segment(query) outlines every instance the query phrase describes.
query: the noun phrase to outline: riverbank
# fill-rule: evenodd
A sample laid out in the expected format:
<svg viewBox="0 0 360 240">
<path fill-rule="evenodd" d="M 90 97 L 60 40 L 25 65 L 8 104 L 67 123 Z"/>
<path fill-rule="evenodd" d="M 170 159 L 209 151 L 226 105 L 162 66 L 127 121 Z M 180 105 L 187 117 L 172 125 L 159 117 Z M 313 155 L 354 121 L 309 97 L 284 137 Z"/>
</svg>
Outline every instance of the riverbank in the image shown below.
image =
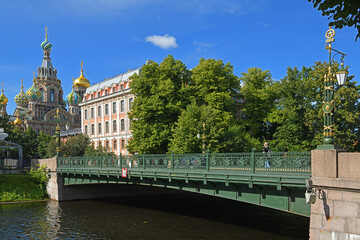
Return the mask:
<svg viewBox="0 0 360 240">
<path fill-rule="evenodd" d="M 33 201 L 34 200 L 42 200 L 46 198 L 46 192 L 44 188 L 38 183 L 34 181 L 31 175 L 25 174 L 0 174 L 0 203 L 7 202 Z"/>
</svg>

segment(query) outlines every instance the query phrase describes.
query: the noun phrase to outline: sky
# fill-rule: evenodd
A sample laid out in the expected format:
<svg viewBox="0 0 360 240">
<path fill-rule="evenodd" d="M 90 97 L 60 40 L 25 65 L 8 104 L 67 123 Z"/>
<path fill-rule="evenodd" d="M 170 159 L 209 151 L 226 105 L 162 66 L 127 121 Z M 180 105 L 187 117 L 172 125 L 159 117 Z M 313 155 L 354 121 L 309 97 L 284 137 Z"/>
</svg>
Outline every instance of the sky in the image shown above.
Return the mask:
<svg viewBox="0 0 360 240">
<path fill-rule="evenodd" d="M 51 55 L 53 66 L 58 70 L 58 77 L 62 82 L 64 97 L 71 92 L 73 78 L 79 77 L 81 67 L 79 63 L 84 62 L 84 75 L 92 84 L 141 66 L 149 59 L 159 63 L 170 54 L 176 59 L 180 60 L 190 69 L 195 67 L 201 58 L 214 58 L 233 65 L 235 75 L 240 76 L 251 67 L 258 67 L 264 70 L 269 70 L 274 80 L 281 80 L 285 75 L 288 67 L 312 66 L 316 61 L 328 61 L 328 53 L 325 49 L 325 33 L 328 29 L 329 20 L 325 17 L 306 0 L 144 0 L 30 0 L 0 0 L 0 80 L 4 85 L 4 91 L 9 100 L 7 108 L 8 114 L 12 114 L 16 106 L 13 99 L 20 92 L 21 78 L 24 78 L 24 91 L 32 86 L 33 73 L 42 63 L 43 52 L 40 45 L 45 40 L 45 27 L 48 27 L 48 40 L 53 44 Z M 360 77 L 360 39 L 355 43 L 356 29 L 347 27 L 342 29 L 335 29 L 336 33 L 333 48 L 346 53 L 345 65 L 349 67 L 350 75 L 355 75 L 355 81 Z"/>
</svg>

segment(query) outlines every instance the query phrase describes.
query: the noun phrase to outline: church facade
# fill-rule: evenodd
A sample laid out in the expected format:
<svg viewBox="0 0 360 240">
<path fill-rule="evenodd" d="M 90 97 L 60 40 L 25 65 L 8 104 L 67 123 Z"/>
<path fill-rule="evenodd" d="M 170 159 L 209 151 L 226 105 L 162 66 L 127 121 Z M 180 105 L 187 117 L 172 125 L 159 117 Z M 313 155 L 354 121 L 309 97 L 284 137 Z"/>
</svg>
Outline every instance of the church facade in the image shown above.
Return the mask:
<svg viewBox="0 0 360 240">
<path fill-rule="evenodd" d="M 90 86 L 90 83 L 83 75 L 82 63 L 81 66 L 81 76 L 73 82 L 72 92 L 66 96 L 66 102 L 63 98 L 64 94 L 61 84 L 61 80 L 57 78 L 58 70 L 53 67 L 50 55 L 52 45 L 48 40 L 47 31 L 46 29 L 45 40 L 41 45 L 44 55 L 41 66 L 37 67 L 36 74 L 34 70 L 33 85 L 24 92 L 23 85 L 23 80 L 21 80 L 21 89 L 19 94 L 15 96 L 14 100 L 17 106 L 13 114 L 12 119 L 14 119 L 13 124 L 24 127 L 24 129 L 31 128 L 37 133 L 43 132 L 50 135 L 54 135 L 58 123 L 61 130 L 80 128 L 81 126 L 81 116 L 79 104 L 85 92 L 86 88 Z M 6 109 L 7 100 L 2 89 L 2 94 L 0 97 L 0 114 L 7 114 Z M 57 109 L 59 109 L 59 117 L 57 117 Z M 69 109 L 65 109 L 68 103 Z"/>
</svg>

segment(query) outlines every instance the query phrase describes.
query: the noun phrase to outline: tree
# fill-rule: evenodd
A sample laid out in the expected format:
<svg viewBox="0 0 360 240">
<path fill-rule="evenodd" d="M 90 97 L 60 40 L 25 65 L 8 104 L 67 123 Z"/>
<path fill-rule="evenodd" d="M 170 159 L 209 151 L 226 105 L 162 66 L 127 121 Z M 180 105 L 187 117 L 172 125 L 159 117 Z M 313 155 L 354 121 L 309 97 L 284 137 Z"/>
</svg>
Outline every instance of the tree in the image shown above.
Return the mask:
<svg viewBox="0 0 360 240">
<path fill-rule="evenodd" d="M 273 84 L 273 80 L 271 79 L 271 75 L 269 71 L 263 71 L 259 68 L 250 68 L 247 73 L 242 73 L 240 79 L 242 82 L 241 95 L 244 100 L 243 108 L 242 110 L 244 113 L 245 117 L 242 122 L 246 127 L 247 131 L 249 131 L 253 137 L 260 140 L 265 139 L 271 139 L 275 127 L 268 124 L 266 120 L 267 117 L 274 107 L 274 103 L 277 98 Z"/>
<path fill-rule="evenodd" d="M 223 150 L 225 146 L 222 140 L 230 126 L 236 122 L 234 115 L 234 99 L 238 97 L 240 85 L 239 80 L 233 73 L 233 68 L 230 63 L 225 64 L 220 60 L 201 58 L 199 63 L 191 72 L 191 80 L 186 88 L 188 95 L 192 101 L 181 114 L 176 124 L 171 142 L 170 150 L 181 153 L 187 153 L 200 152 L 206 150 L 213 152 L 219 152 Z"/>
<path fill-rule="evenodd" d="M 90 146 L 85 149 L 85 153 L 84 156 L 113 156 L 114 154 L 113 152 L 109 152 L 108 149 L 102 146 L 98 146 L 97 148 L 92 148 L 94 147 Z"/>
<path fill-rule="evenodd" d="M 50 158 L 55 156 L 56 154 L 56 146 L 57 144 L 54 138 L 48 135 L 42 131 L 39 132 L 41 133 L 37 136 L 38 146 L 37 148 L 38 154 L 41 158 Z"/>
<path fill-rule="evenodd" d="M 301 71 L 296 68 L 289 67 L 287 71 L 287 75 L 279 82 L 274 83 L 274 88 L 278 97 L 275 106 L 265 119 L 276 127 L 276 128 L 271 145 L 274 151 L 308 151 L 314 148 L 314 139 L 317 132 L 319 132 L 317 128 L 312 128 L 309 123 L 312 125 L 319 122 L 314 119 L 311 121 L 307 121 L 307 115 L 310 110 L 311 114 L 315 111 L 319 111 L 319 105 L 315 105 L 316 97 L 320 91 L 316 85 L 318 82 L 309 77 L 313 69 L 303 67 Z"/>
<path fill-rule="evenodd" d="M 71 157 L 78 156 L 82 156 L 85 154 L 86 148 L 90 146 L 90 138 L 86 136 L 81 134 L 70 138 L 63 144 L 61 148 L 61 152 L 64 157 L 66 157 L 73 156 Z"/>
<path fill-rule="evenodd" d="M 328 20 L 332 18 L 334 21 L 330 22 L 329 26 L 334 26 L 340 29 L 346 26 L 353 27 L 357 28 L 358 33 L 356 36 L 356 41 L 360 36 L 360 1 L 356 0 L 343 0 L 339 1 L 329 0 L 307 0 L 313 4 L 314 8 L 318 8 L 318 10 L 322 11 L 322 16 L 328 16 Z"/>
<path fill-rule="evenodd" d="M 189 72 L 181 61 L 175 59 L 169 54 L 160 65 L 151 61 L 143 66 L 139 75 L 136 74 L 131 77 L 132 81 L 131 84 L 132 92 L 136 97 L 134 101 L 133 108 L 130 114 L 132 134 L 132 138 L 129 142 L 128 147 L 129 151 L 133 153 L 166 153 L 168 150 L 168 146 L 171 138 L 172 130 L 181 112 L 185 107 L 189 100 L 186 95 L 185 86 L 189 80 Z"/>
</svg>

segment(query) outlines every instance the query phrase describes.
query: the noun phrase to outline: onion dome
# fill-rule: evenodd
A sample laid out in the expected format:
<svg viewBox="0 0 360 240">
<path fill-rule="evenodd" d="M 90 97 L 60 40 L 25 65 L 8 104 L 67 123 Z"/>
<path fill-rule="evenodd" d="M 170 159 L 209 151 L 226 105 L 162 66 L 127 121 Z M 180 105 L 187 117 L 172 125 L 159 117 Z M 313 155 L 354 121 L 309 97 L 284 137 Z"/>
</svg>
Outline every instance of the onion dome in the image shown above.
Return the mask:
<svg viewBox="0 0 360 240">
<path fill-rule="evenodd" d="M 14 121 L 13 124 L 19 126 L 23 123 L 22 122 L 18 116 Z"/>
<path fill-rule="evenodd" d="M 45 41 L 41 43 L 41 48 L 44 50 L 51 50 L 52 46 L 52 44 L 48 41 L 47 30 L 47 26 L 45 29 Z"/>
<path fill-rule="evenodd" d="M 37 101 L 35 100 L 41 101 L 42 99 L 42 92 L 38 89 L 36 87 L 35 82 L 35 78 L 33 79 L 33 83 L 32 87 L 29 88 L 26 92 L 27 98 L 28 96 L 29 101 L 33 100 Z"/>
<path fill-rule="evenodd" d="M 21 90 L 19 94 L 15 96 L 14 100 L 17 105 L 17 106 L 22 107 L 23 107 L 27 108 L 29 101 L 29 100 L 23 90 L 23 85 L 21 85 Z"/>
<path fill-rule="evenodd" d="M 81 74 L 79 78 L 75 79 L 73 86 L 76 87 L 90 87 L 90 81 L 84 77 L 83 72 L 83 63 L 81 60 Z"/>
<path fill-rule="evenodd" d="M 4 91 L 2 89 L 2 94 L 0 96 L 0 104 L 7 104 L 8 102 L 8 98 L 4 95 Z"/>
<path fill-rule="evenodd" d="M 8 102 L 8 98 L 4 95 L 3 84 L 2 82 L 2 94 L 0 96 L 0 104 L 5 104 L 5 106 Z"/>
<path fill-rule="evenodd" d="M 74 90 L 69 94 L 68 94 L 66 98 L 67 98 L 67 103 L 70 105 L 77 104 L 81 102 L 81 98 Z"/>
</svg>

